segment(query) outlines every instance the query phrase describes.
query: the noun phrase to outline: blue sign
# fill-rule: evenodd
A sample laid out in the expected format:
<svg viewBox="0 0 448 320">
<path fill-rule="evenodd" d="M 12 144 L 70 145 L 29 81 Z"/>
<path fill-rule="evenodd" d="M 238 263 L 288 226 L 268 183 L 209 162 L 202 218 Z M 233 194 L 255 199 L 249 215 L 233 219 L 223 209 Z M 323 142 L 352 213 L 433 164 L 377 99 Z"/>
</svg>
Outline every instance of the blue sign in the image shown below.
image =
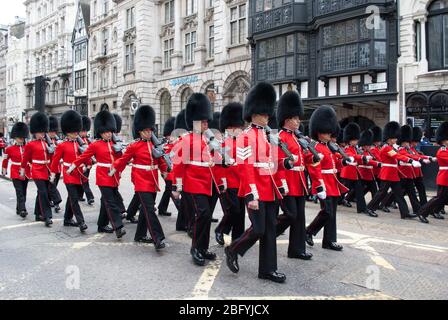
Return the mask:
<svg viewBox="0 0 448 320">
<path fill-rule="evenodd" d="M 173 88 L 174 87 L 181 85 L 194 83 L 199 81 L 199 79 L 197 75 L 193 75 L 195 76 L 189 76 L 172 80 L 171 79 L 170 84 Z"/>
</svg>

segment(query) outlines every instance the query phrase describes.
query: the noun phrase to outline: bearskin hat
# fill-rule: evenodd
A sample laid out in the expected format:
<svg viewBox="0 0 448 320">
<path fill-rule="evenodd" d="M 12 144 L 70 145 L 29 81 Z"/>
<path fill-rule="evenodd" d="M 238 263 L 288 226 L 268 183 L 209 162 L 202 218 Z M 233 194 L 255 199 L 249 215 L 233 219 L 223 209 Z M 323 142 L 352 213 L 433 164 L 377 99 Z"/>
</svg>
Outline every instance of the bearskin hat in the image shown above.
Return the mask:
<svg viewBox="0 0 448 320">
<path fill-rule="evenodd" d="M 382 130 L 381 128 L 377 126 L 373 126 L 370 130 L 372 131 L 373 135 L 373 142 L 381 142 L 383 141 L 382 136 L 383 135 Z"/>
<path fill-rule="evenodd" d="M 359 140 L 360 138 L 361 129 L 360 129 L 359 125 L 353 122 L 351 123 L 350 123 L 344 128 L 343 137 L 343 141 L 347 143 L 353 140 Z"/>
<path fill-rule="evenodd" d="M 338 123 L 336 114 L 333 108 L 329 106 L 322 106 L 314 111 L 310 119 L 310 123 L 309 127 L 311 138 L 318 140 L 318 133 L 322 133 L 335 134 L 337 130 L 339 125 Z"/>
<path fill-rule="evenodd" d="M 154 130 L 155 128 L 156 115 L 154 110 L 151 106 L 147 105 L 143 105 L 139 107 L 135 113 L 133 125 L 133 131 L 134 137 L 136 140 L 139 136 L 139 132 L 140 132 L 146 129 L 150 129 Z"/>
<path fill-rule="evenodd" d="M 14 124 L 11 131 L 10 136 L 12 139 L 19 138 L 23 138 L 25 139 L 29 137 L 29 129 L 27 125 L 24 123 L 22 122 L 18 122 Z"/>
<path fill-rule="evenodd" d="M 373 143 L 373 138 L 374 134 L 373 134 L 372 130 L 366 130 L 361 133 L 358 145 L 362 147 L 363 146 L 371 146 Z"/>
<path fill-rule="evenodd" d="M 304 109 L 302 99 L 296 91 L 288 91 L 282 95 L 280 99 L 278 104 L 277 115 L 278 123 L 280 127 L 283 127 L 285 120 L 298 116 L 298 117 L 302 118 L 304 113 Z"/>
<path fill-rule="evenodd" d="M 412 142 L 414 142 L 419 143 L 421 140 L 423 136 L 423 132 L 421 128 L 419 127 L 413 127 L 413 133 Z"/>
<path fill-rule="evenodd" d="M 412 127 L 408 125 L 405 125 L 401 127 L 400 131 L 400 135 L 399 144 L 406 142 L 410 143 L 412 141 L 413 135 L 413 129 Z"/>
<path fill-rule="evenodd" d="M 184 109 L 180 111 L 176 117 L 175 124 L 175 129 L 181 129 L 189 131 L 187 127 L 186 122 L 185 116 L 186 110 Z"/>
<path fill-rule="evenodd" d="M 86 131 L 86 132 L 91 130 L 91 119 L 87 116 L 82 116 L 82 130 L 80 131 Z"/>
<path fill-rule="evenodd" d="M 41 112 L 37 112 L 31 117 L 30 122 L 30 132 L 33 134 L 41 132 L 47 133 L 49 130 L 49 119 L 48 117 L 45 113 Z"/>
<path fill-rule="evenodd" d="M 220 122 L 220 130 L 224 133 L 226 129 L 230 127 L 243 127 L 245 123 L 243 119 L 243 108 L 242 104 L 238 103 L 228 103 L 223 109 L 221 113 Z"/>
<path fill-rule="evenodd" d="M 210 102 L 208 98 L 205 94 L 199 93 L 194 93 L 187 102 L 185 118 L 186 118 L 186 124 L 188 129 L 191 130 L 193 129 L 193 121 L 201 121 L 205 120 L 212 121 L 213 117 L 212 110 Z"/>
<path fill-rule="evenodd" d="M 64 113 L 61 118 L 61 129 L 64 134 L 71 133 L 76 133 L 81 131 L 82 129 L 82 119 L 81 115 L 77 112 L 73 110 L 69 110 L 65 112 Z"/>
<path fill-rule="evenodd" d="M 116 132 L 117 130 L 116 122 L 115 118 L 112 113 L 106 110 L 104 110 L 99 112 L 96 116 L 94 120 L 94 124 L 95 138 L 99 139 L 101 134 L 108 131 L 112 132 Z"/>
<path fill-rule="evenodd" d="M 175 125 L 175 117 L 171 117 L 165 122 L 163 130 L 163 136 L 166 137 L 171 135 L 172 131 L 174 131 Z"/>
<path fill-rule="evenodd" d="M 260 82 L 252 88 L 249 92 L 245 102 L 244 109 L 244 119 L 250 123 L 252 115 L 257 114 L 265 114 L 271 116 L 274 114 L 276 101 L 276 93 L 274 87 L 269 83 L 264 82 Z"/>
<path fill-rule="evenodd" d="M 268 125 L 271 129 L 273 129 L 277 130 L 278 128 L 278 123 L 276 113 L 275 111 L 269 118 Z"/>
<path fill-rule="evenodd" d="M 343 140 L 344 134 L 344 130 L 338 122 L 338 124 L 336 130 L 331 135 L 332 138 L 336 138 L 336 142 L 339 144 L 343 143 L 345 141 Z"/>
<path fill-rule="evenodd" d="M 398 139 L 400 138 L 401 128 L 398 122 L 393 121 L 388 123 L 387 123 L 383 131 L 383 141 L 387 141 L 389 139 Z"/>
<path fill-rule="evenodd" d="M 219 112 L 214 112 L 213 114 L 213 118 L 210 122 L 209 120 L 209 129 L 214 129 L 219 131 L 221 129 L 219 128 L 221 113 Z"/>
<path fill-rule="evenodd" d="M 438 128 L 436 131 L 436 140 L 438 144 L 442 144 L 443 141 L 448 140 L 448 122 L 443 122 Z"/>
<path fill-rule="evenodd" d="M 59 122 L 58 118 L 54 116 L 50 116 L 49 119 L 49 132 L 59 132 Z"/>
<path fill-rule="evenodd" d="M 115 133 L 117 133 L 117 134 L 121 132 L 122 124 L 122 119 L 119 115 L 114 113 L 113 115 L 115 119 L 116 125 L 116 129 Z"/>
</svg>

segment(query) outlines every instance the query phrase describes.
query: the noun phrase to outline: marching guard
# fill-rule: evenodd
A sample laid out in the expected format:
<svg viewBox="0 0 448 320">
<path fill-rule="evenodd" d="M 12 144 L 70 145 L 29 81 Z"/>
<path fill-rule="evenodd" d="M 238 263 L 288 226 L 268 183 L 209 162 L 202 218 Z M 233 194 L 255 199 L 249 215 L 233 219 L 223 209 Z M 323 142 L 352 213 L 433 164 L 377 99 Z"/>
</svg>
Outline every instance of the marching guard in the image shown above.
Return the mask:
<svg viewBox="0 0 448 320">
<path fill-rule="evenodd" d="M 2 173 L 5 177 L 7 174 L 8 165 L 10 162 L 10 174 L 16 194 L 17 205 L 16 206 L 16 213 L 25 219 L 28 214 L 26 207 L 26 198 L 27 190 L 30 174 L 30 168 L 28 165 L 26 168 L 24 177 L 20 175 L 20 169 L 23 157 L 26 141 L 29 137 L 29 128 L 24 122 L 19 122 L 14 124 L 10 134 L 11 139 L 15 140 L 15 144 L 6 148 L 4 154 L 4 159 L 2 163 Z"/>
<path fill-rule="evenodd" d="M 34 140 L 25 145 L 23 158 L 20 170 L 20 176 L 25 179 L 29 164 L 31 167 L 31 177 L 35 183 L 37 188 L 37 193 L 34 212 L 36 221 L 44 221 L 46 227 L 50 227 L 53 223 L 52 218 L 52 212 L 50 204 L 49 191 L 49 172 L 50 158 L 49 147 L 45 139 L 45 136 L 49 129 L 49 120 L 46 114 L 42 112 L 37 112 L 30 118 L 30 131 L 34 136 Z"/>
<path fill-rule="evenodd" d="M 91 169 L 95 163 L 92 158 L 83 168 L 83 176 L 85 177 L 84 181 L 82 185 L 82 189 L 79 197 L 79 201 L 84 202 L 83 194 L 87 195 L 86 196 L 88 205 L 94 205 L 94 197 L 93 193 L 90 188 L 89 179 Z M 89 139 L 88 133 L 91 129 L 91 119 L 87 116 L 82 116 L 82 129 L 79 135 L 84 147 L 85 148 L 92 143 L 90 137 Z"/>
<path fill-rule="evenodd" d="M 165 247 L 163 230 L 155 212 L 155 200 L 157 192 L 160 191 L 158 173 L 159 169 L 164 177 L 168 171 L 167 163 L 161 158 L 155 159 L 153 153 L 154 144 L 151 141 L 151 137 L 155 129 L 155 113 L 152 107 L 148 106 L 141 106 L 136 112 L 134 120 L 133 131 L 135 142 L 129 145 L 122 157 L 115 161 L 110 173 L 115 176 L 116 172 L 121 173 L 126 167 L 128 163 L 132 160 L 132 168 L 131 179 L 135 188 L 135 192 L 140 204 L 140 213 L 138 221 L 137 229 L 134 240 L 137 242 L 149 243 L 153 243 L 157 252 Z M 151 238 L 147 238 L 147 231 L 149 231 Z"/>
<path fill-rule="evenodd" d="M 61 166 L 59 166 L 54 179 L 54 182 L 49 184 L 49 189 L 50 203 L 51 207 L 54 207 L 56 213 L 59 213 L 61 211 L 60 204 L 62 200 L 61 196 L 57 187 L 61 176 Z M 58 136 L 59 128 L 59 120 L 54 116 L 49 116 L 49 127 L 48 136 L 52 144 L 50 155 L 50 162 L 51 162 L 54 154 L 54 150 L 61 141 Z"/>
<path fill-rule="evenodd" d="M 118 239 L 122 238 L 127 233 L 123 227 L 122 219 L 120 211 L 120 198 L 118 192 L 119 182 L 120 178 L 118 174 L 108 175 L 114 162 L 120 155 L 115 152 L 113 147 L 114 143 L 112 140 L 113 134 L 116 130 L 116 122 L 114 117 L 109 111 L 103 110 L 96 115 L 94 122 L 95 137 L 97 140 L 88 146 L 87 150 L 75 160 L 66 172 L 67 174 L 71 174 L 74 170 L 87 163 L 94 157 L 97 161 L 96 176 L 96 183 L 101 192 L 101 206 L 98 221 L 98 232 L 103 233 L 111 233 L 115 232 Z M 112 228 L 108 226 L 109 222 L 112 224 Z"/>
<path fill-rule="evenodd" d="M 74 161 L 81 155 L 78 139 L 78 135 L 82 128 L 82 118 L 76 111 L 70 110 L 64 113 L 61 118 L 61 128 L 63 133 L 66 137 L 65 141 L 57 145 L 57 147 L 51 163 L 50 170 L 51 171 L 50 182 L 54 183 L 56 175 L 59 170 L 61 159 L 62 161 L 64 183 L 67 189 L 67 198 L 64 219 L 64 226 L 69 227 L 79 227 L 80 231 L 83 232 L 88 228 L 85 222 L 83 214 L 79 205 L 79 195 L 81 194 L 84 177 L 82 168 L 78 168 L 70 174 L 65 173 Z M 76 217 L 76 222 L 72 219 Z"/>
<path fill-rule="evenodd" d="M 247 251 L 260 240 L 258 278 L 280 283 L 284 283 L 287 275 L 277 272 L 276 217 L 279 207 L 278 200 L 282 199 L 281 193 L 276 184 L 275 170 L 276 164 L 273 155 L 273 148 L 268 140 L 266 129 L 269 121 L 269 117 L 273 115 L 276 101 L 276 91 L 270 83 L 261 82 L 251 89 L 245 102 L 244 113 L 244 119 L 251 124 L 238 139 L 237 150 L 237 160 L 241 169 L 240 175 L 241 179 L 238 196 L 245 198 L 248 213 L 252 226 L 229 246 L 225 248 L 226 260 L 227 265 L 234 274 L 239 272 L 238 256 L 244 256 Z"/>
</svg>

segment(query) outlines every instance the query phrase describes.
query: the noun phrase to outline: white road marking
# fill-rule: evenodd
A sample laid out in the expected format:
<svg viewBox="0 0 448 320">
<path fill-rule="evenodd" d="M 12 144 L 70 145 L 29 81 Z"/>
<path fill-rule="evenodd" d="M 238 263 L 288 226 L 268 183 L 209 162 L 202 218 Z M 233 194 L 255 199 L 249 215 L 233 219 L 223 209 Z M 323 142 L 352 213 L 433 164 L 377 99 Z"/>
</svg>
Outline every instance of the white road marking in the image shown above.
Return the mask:
<svg viewBox="0 0 448 320">
<path fill-rule="evenodd" d="M 100 239 L 104 237 L 104 234 L 102 233 L 98 233 L 81 242 L 74 242 L 71 248 L 72 249 L 78 250 L 86 247 L 90 245 L 95 241 Z"/>
<path fill-rule="evenodd" d="M 43 224 L 43 222 L 32 222 L 28 223 L 23 223 L 15 225 L 6 226 L 2 227 L 0 227 L 0 231 L 9 230 L 25 227 L 37 225 Z M 61 219 L 53 219 L 52 218 L 53 222 L 59 222 L 63 220 Z"/>
<path fill-rule="evenodd" d="M 209 263 L 205 268 L 201 276 L 196 284 L 192 293 L 192 299 L 208 299 L 209 293 L 218 274 L 222 263 L 222 260 L 217 259 L 217 260 L 209 262 Z"/>
</svg>

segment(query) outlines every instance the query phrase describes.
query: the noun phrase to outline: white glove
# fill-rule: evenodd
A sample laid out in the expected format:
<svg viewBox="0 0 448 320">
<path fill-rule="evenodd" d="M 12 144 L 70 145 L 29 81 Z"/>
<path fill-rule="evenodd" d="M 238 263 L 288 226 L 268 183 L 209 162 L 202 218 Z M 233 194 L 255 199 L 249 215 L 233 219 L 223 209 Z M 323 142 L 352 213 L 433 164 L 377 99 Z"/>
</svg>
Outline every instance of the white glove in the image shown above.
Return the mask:
<svg viewBox="0 0 448 320">
<path fill-rule="evenodd" d="M 328 197 L 327 196 L 326 191 L 321 191 L 323 192 L 319 192 L 317 195 L 319 199 L 324 200 Z"/>
<path fill-rule="evenodd" d="M 117 169 L 113 168 L 109 171 L 108 176 L 110 177 L 114 176 L 116 172 L 116 170 Z"/>
<path fill-rule="evenodd" d="M 416 168 L 421 168 L 421 163 L 417 161 L 412 161 L 412 166 Z"/>
<path fill-rule="evenodd" d="M 20 169 L 20 173 L 19 173 L 22 178 L 26 177 L 25 176 L 25 170 L 26 169 L 22 168 Z"/>
<path fill-rule="evenodd" d="M 49 180 L 51 184 L 54 184 L 56 176 L 55 173 L 51 173 L 50 176 Z"/>
<path fill-rule="evenodd" d="M 318 153 L 319 159 L 322 160 L 324 159 L 324 155 L 322 153 Z"/>
<path fill-rule="evenodd" d="M 354 163 L 355 161 L 354 157 L 349 157 L 349 159 L 350 163 Z"/>
<path fill-rule="evenodd" d="M 374 158 L 371 156 L 366 156 L 367 163 L 368 162 L 370 161 Z"/>
<path fill-rule="evenodd" d="M 433 162 L 437 162 L 438 161 L 436 157 L 430 157 L 430 160 Z"/>
<path fill-rule="evenodd" d="M 351 166 L 355 166 L 355 168 L 358 164 L 355 162 L 348 162 L 347 164 Z"/>
<path fill-rule="evenodd" d="M 424 159 L 423 161 L 425 164 L 429 164 L 432 162 L 428 159 Z"/>
</svg>

